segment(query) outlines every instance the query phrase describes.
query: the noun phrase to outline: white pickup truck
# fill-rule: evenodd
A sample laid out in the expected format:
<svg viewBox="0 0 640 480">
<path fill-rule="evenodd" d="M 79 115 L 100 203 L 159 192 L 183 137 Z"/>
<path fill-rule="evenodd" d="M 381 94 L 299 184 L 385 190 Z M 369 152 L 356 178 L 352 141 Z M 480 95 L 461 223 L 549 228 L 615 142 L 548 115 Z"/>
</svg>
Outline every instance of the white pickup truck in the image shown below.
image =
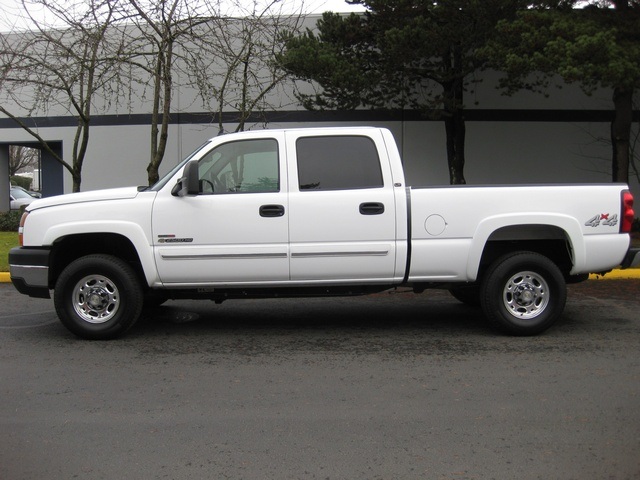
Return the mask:
<svg viewBox="0 0 640 480">
<path fill-rule="evenodd" d="M 178 298 L 203 298 L 221 302 L 225 300 L 262 297 L 357 295 L 378 292 L 402 286 L 420 293 L 429 288 L 445 288 L 464 303 L 480 306 L 492 326 L 511 335 L 535 335 L 549 328 L 562 313 L 566 299 L 566 283 L 585 280 L 589 274 L 635 265 L 640 259 L 638 249 L 630 248 L 630 231 L 634 216 L 632 195 L 625 184 L 534 186 L 485 186 L 407 187 L 402 162 L 391 132 L 383 128 L 352 127 L 348 128 L 309 128 L 253 131 L 219 136 L 205 143 L 154 186 L 76 193 L 34 201 L 26 210 L 20 226 L 21 245 L 9 253 L 11 281 L 22 294 L 49 298 L 51 289 L 59 319 L 72 333 L 87 339 L 107 339 L 121 335 L 137 321 L 145 305 Z"/>
</svg>

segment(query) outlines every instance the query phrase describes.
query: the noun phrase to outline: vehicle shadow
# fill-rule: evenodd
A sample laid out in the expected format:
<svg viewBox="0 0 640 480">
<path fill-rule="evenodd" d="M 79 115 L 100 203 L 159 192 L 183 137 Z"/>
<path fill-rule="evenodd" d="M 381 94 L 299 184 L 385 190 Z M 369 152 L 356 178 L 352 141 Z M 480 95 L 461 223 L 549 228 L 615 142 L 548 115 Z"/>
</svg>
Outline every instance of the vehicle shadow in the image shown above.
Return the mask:
<svg viewBox="0 0 640 480">
<path fill-rule="evenodd" d="M 218 305 L 208 301 L 169 301 L 159 307 L 146 310 L 141 320 L 125 335 L 127 339 L 143 339 L 148 343 L 163 338 L 161 349 L 185 343 L 174 339 L 189 339 L 190 349 L 233 353 L 244 352 L 252 355 L 299 351 L 310 352 L 400 352 L 404 354 L 410 351 L 421 352 L 434 349 L 429 344 L 445 341 L 460 345 L 468 342 L 470 338 L 494 337 L 495 332 L 489 330 L 479 309 L 468 307 L 456 301 L 446 292 L 438 292 L 430 299 L 427 294 L 382 294 L 364 297 L 245 300 L 231 300 Z"/>
<path fill-rule="evenodd" d="M 543 353 L 590 349 L 584 342 L 585 330 L 592 328 L 590 322 L 583 323 L 575 314 L 569 314 L 546 332 L 534 337 L 517 337 L 505 335 L 490 329 L 480 309 L 467 306 L 454 299 L 447 292 L 433 291 L 418 295 L 401 293 L 361 297 L 247 300 L 225 302 L 219 305 L 206 301 L 170 301 L 160 307 L 146 310 L 142 320 L 122 338 L 126 342 L 135 342 L 142 351 L 155 354 L 204 354 L 207 359 L 213 354 L 256 358 L 262 355 L 339 354 L 399 357 L 415 356 L 466 357 L 470 355 L 503 352 L 510 354 L 527 353 Z M 593 349 L 601 348 L 594 343 Z"/>
<path fill-rule="evenodd" d="M 347 330 L 376 329 L 380 330 L 433 329 L 469 329 L 484 330 L 482 313 L 480 309 L 468 307 L 451 298 L 445 291 L 432 294 L 389 293 L 358 297 L 263 299 L 229 300 L 217 305 L 210 301 L 187 301 L 183 300 L 169 301 L 162 306 L 145 310 L 141 322 L 143 330 L 152 331 L 157 328 L 178 330 L 195 328 L 214 331 L 227 330 L 324 330 L 342 329 Z"/>
</svg>

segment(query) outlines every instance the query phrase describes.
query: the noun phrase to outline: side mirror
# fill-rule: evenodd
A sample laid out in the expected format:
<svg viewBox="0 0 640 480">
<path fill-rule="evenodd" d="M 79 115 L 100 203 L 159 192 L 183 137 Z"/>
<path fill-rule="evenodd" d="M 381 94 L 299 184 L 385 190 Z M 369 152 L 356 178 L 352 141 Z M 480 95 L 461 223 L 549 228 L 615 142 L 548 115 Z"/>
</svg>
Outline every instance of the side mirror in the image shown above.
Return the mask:
<svg viewBox="0 0 640 480">
<path fill-rule="evenodd" d="M 181 197 L 191 195 L 196 195 L 200 193 L 199 182 L 198 162 L 194 160 L 187 163 L 183 171 L 183 175 L 172 189 L 172 195 Z"/>
</svg>

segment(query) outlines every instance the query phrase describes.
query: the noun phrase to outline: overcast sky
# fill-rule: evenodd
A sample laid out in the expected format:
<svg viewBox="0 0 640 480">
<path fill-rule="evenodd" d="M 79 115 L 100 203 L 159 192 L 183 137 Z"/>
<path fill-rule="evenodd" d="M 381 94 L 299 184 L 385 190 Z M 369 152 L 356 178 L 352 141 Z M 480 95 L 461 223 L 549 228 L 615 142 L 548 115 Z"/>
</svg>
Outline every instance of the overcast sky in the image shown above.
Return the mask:
<svg viewBox="0 0 640 480">
<path fill-rule="evenodd" d="M 343 12 L 362 11 L 362 7 L 349 5 L 343 0 L 282 0 L 282 5 L 292 10 L 298 11 L 303 5 L 305 13 L 321 13 L 325 11 Z M 21 0 L 0 0 L 0 6 L 2 13 L 0 16 L 0 32 L 12 31 L 14 26 L 21 28 L 28 28 L 28 24 L 24 19 L 24 12 Z M 32 15 L 38 19 L 38 11 L 31 11 Z M 65 0 L 57 0 L 62 3 Z"/>
</svg>

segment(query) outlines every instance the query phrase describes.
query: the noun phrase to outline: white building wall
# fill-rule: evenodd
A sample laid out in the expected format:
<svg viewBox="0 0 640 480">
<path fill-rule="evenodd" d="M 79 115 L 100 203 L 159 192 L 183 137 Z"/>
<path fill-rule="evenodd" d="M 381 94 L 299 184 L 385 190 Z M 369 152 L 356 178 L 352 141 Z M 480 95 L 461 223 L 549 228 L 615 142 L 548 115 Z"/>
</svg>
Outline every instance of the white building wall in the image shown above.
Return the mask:
<svg viewBox="0 0 640 480">
<path fill-rule="evenodd" d="M 465 176 L 469 184 L 605 182 L 610 182 L 609 122 L 561 121 L 522 121 L 517 116 L 550 110 L 579 112 L 591 110 L 610 112 L 612 108 L 611 91 L 603 89 L 587 97 L 577 85 L 565 86 L 561 89 L 550 89 L 548 97 L 524 91 L 508 98 L 495 89 L 497 75 L 485 72 L 484 80 L 467 93 L 465 101 L 470 115 L 475 112 L 517 112 L 515 119 L 507 120 L 467 120 Z M 140 102 L 137 110 L 119 114 L 113 126 L 93 125 L 90 130 L 90 143 L 83 168 L 82 190 L 91 190 L 118 186 L 147 184 L 147 167 L 150 156 L 150 125 L 117 125 L 119 119 L 127 123 L 129 114 L 150 114 L 148 102 Z M 442 185 L 448 183 L 444 125 L 437 121 L 399 121 L 379 122 L 363 120 L 358 122 L 271 122 L 268 128 L 311 126 L 367 124 L 392 128 L 404 160 L 408 184 L 415 185 Z M 159 173 L 164 173 L 208 138 L 217 135 L 218 124 L 182 124 L 170 124 L 167 150 Z M 42 127 L 38 131 L 47 140 L 62 141 L 64 157 L 70 162 L 75 126 L 65 127 Z M 174 95 L 174 114 L 202 112 L 203 106 L 192 89 L 184 87 Z M 0 143 L 33 142 L 33 138 L 20 128 L 0 128 Z M 300 106 L 290 105 L 291 91 L 281 92 L 281 102 L 273 101 L 288 111 L 302 110 Z M 64 192 L 72 191 L 71 174 L 64 172 Z M 640 188 L 636 179 L 632 179 L 631 188 L 640 205 Z M 94 121 L 100 117 L 100 113 L 95 114 Z M 236 126 L 228 125 L 228 132 Z M 252 128 L 263 128 L 262 124 Z"/>
<path fill-rule="evenodd" d="M 467 121 L 465 178 L 469 184 L 610 182 L 610 162 L 611 150 L 608 141 L 609 123 L 527 122 L 491 122 Z M 82 191 L 128 185 L 147 185 L 147 167 L 150 156 L 150 127 L 146 125 L 96 126 L 91 128 L 91 140 L 83 168 Z M 407 122 L 356 122 L 391 128 L 403 156 L 407 181 L 411 185 L 442 185 L 448 183 L 444 125 L 440 122 L 430 121 Z M 217 134 L 217 125 L 172 125 L 169 129 L 169 139 L 166 152 L 160 171 L 162 175 L 207 139 Z M 65 158 L 70 158 L 75 129 L 71 127 L 57 127 L 46 130 L 45 139 L 62 141 Z M 33 141 L 27 133 L 18 129 L 0 129 L 0 143 Z M 269 128 L 305 126 L 356 125 L 354 122 L 314 122 L 310 123 L 271 123 Z M 71 174 L 64 172 L 64 192 L 70 192 L 72 188 Z M 640 199 L 640 187 L 633 177 L 630 183 L 636 198 Z"/>
</svg>

